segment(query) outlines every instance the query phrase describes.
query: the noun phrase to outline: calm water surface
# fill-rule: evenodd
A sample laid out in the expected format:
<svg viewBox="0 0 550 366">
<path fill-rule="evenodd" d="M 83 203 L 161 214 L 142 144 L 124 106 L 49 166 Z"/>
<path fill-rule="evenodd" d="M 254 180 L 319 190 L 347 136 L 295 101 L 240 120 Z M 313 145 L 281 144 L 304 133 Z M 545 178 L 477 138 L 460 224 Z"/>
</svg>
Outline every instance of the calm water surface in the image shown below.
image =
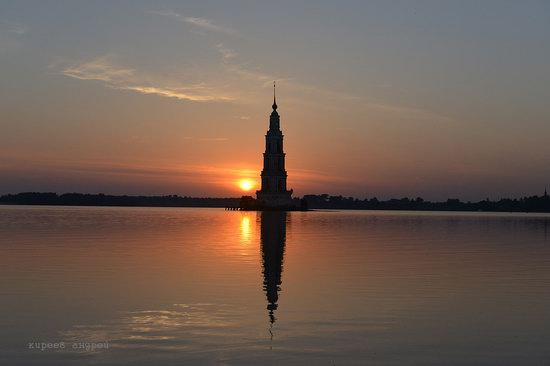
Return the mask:
<svg viewBox="0 0 550 366">
<path fill-rule="evenodd" d="M 447 365 L 550 365 L 550 216 L 537 215 L 420 213 L 402 212 L 302 212 L 286 213 L 227 212 L 221 209 L 155 208 L 4 207 L 0 208 L 0 365 L 305 365 Z M 28 348 L 33 342 L 64 344 L 66 349 L 44 349 Z M 99 343 L 109 346 L 105 349 L 86 350 L 78 347 Z"/>
</svg>

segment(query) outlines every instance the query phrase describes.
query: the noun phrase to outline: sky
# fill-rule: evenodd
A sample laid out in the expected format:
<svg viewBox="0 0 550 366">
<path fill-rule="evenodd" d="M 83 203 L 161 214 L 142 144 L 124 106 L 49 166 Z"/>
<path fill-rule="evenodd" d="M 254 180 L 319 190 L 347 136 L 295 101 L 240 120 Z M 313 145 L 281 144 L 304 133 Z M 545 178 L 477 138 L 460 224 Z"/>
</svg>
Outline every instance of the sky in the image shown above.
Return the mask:
<svg viewBox="0 0 550 366">
<path fill-rule="evenodd" d="M 288 185 L 298 195 L 324 193 L 360 197 L 418 197 L 435 200 L 454 198 L 472 200 L 541 194 L 550 180 L 550 1 L 64 1 L 0 1 L 0 194 L 34 191 L 239 197 L 243 192 L 237 183 L 248 178 L 258 189 L 265 135 L 272 102 L 273 80 L 277 80 L 277 101 L 285 142 Z"/>
</svg>

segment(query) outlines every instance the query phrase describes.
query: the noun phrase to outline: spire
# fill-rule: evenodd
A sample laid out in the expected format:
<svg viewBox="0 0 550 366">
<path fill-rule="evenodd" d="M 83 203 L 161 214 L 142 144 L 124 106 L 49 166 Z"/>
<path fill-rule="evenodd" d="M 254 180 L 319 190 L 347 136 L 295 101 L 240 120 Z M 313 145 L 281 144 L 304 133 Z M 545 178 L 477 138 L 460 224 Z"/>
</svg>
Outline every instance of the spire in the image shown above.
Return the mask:
<svg viewBox="0 0 550 366">
<path fill-rule="evenodd" d="M 275 80 L 273 86 L 274 90 L 273 88 L 274 98 L 273 104 L 272 106 L 273 110 L 276 110 L 277 109 L 276 98 L 276 84 Z"/>
<path fill-rule="evenodd" d="M 545 185 L 544 197 L 547 197 L 548 196 L 547 191 L 547 186 Z"/>
</svg>

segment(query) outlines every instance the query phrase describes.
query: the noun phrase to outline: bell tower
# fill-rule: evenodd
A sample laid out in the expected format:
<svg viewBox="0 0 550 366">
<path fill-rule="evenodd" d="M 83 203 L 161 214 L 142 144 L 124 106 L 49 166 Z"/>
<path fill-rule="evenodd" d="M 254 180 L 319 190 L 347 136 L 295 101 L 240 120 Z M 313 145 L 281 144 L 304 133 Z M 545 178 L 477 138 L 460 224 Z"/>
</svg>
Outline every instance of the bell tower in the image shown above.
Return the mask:
<svg viewBox="0 0 550 366">
<path fill-rule="evenodd" d="M 263 169 L 261 173 L 261 190 L 257 191 L 257 199 L 261 206 L 268 208 L 273 207 L 289 207 L 294 206 L 292 199 L 292 190 L 287 190 L 287 173 L 285 167 L 285 155 L 283 147 L 283 139 L 284 137 L 280 128 L 280 117 L 277 110 L 275 83 L 274 81 L 274 96 L 271 114 L 269 120 L 269 128 L 265 137 L 265 151 L 263 155 Z"/>
</svg>

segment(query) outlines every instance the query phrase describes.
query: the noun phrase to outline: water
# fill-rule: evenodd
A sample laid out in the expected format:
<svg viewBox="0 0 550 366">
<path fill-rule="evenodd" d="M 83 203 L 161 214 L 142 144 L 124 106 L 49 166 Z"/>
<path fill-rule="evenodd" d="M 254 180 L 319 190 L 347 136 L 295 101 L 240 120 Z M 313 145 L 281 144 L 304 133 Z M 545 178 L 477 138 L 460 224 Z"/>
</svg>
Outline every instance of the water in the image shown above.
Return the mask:
<svg viewBox="0 0 550 366">
<path fill-rule="evenodd" d="M 401 212 L 300 212 L 286 213 L 227 212 L 221 209 L 155 208 L 6 207 L 0 207 L 0 365 L 15 365 L 325 365 L 545 365 L 550 363 L 550 217 L 541 215 L 423 213 Z M 51 348 L 41 349 L 33 343 L 50 343 Z"/>
</svg>

